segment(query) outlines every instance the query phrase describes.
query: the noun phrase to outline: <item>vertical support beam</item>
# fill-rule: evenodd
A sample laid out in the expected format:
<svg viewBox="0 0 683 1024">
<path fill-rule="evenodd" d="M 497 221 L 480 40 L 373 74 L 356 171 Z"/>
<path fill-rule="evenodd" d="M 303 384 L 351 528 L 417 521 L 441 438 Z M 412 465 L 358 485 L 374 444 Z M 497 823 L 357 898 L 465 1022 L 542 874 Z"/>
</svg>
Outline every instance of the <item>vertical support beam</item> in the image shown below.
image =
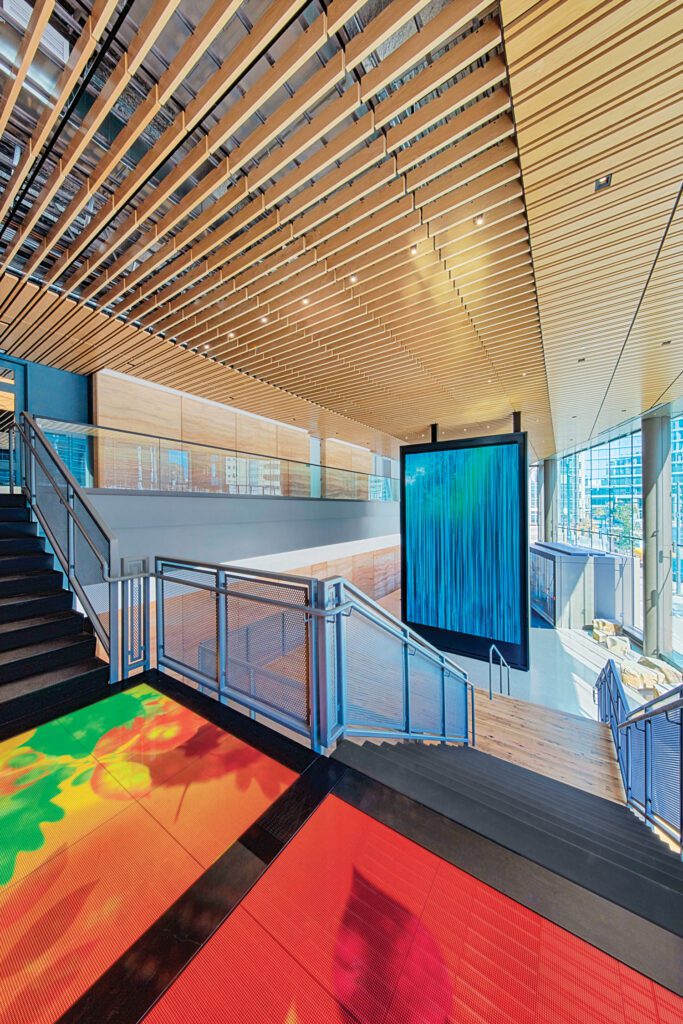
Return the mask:
<svg viewBox="0 0 683 1024">
<path fill-rule="evenodd" d="M 551 542 L 557 539 L 559 504 L 558 469 L 558 465 L 556 459 L 545 459 L 543 463 L 543 482 L 542 486 L 543 500 L 543 541 Z"/>
<path fill-rule="evenodd" d="M 513 411 L 512 415 L 513 419 L 513 423 L 512 430 L 514 433 L 518 433 L 522 431 L 521 418 L 521 411 Z"/>
<path fill-rule="evenodd" d="M 669 653 L 672 649 L 672 513 L 671 490 L 671 427 L 669 414 L 642 418 L 642 481 L 643 503 L 643 622 L 644 632 L 643 649 L 645 654 L 656 655 Z"/>
<path fill-rule="evenodd" d="M 431 423 L 430 426 L 430 431 L 431 443 L 433 444 L 438 442 L 438 423 Z"/>
</svg>

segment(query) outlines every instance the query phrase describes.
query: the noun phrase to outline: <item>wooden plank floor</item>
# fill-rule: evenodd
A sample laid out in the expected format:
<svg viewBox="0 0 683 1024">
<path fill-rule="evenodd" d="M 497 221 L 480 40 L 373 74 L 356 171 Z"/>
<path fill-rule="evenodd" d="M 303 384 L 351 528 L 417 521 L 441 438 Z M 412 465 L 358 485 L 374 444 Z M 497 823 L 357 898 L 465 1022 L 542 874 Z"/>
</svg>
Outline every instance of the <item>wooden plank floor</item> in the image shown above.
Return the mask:
<svg viewBox="0 0 683 1024">
<path fill-rule="evenodd" d="M 479 750 L 604 798 L 623 803 L 625 798 L 613 742 L 607 725 L 509 697 L 497 695 L 491 702 L 486 692 L 475 688 L 476 731 L 476 746 Z"/>
</svg>

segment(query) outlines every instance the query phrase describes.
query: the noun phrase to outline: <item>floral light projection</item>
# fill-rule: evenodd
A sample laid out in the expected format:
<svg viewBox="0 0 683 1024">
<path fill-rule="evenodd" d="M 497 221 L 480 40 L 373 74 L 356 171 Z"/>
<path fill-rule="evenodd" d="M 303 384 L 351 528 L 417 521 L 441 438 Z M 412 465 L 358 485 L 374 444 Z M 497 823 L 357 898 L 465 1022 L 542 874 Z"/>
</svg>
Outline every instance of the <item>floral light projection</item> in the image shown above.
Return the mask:
<svg viewBox="0 0 683 1024">
<path fill-rule="evenodd" d="M 0 743 L 0 1024 L 50 1024 L 188 888 L 192 883 L 295 779 L 294 773 L 146 685 L 141 685 Z"/>
</svg>

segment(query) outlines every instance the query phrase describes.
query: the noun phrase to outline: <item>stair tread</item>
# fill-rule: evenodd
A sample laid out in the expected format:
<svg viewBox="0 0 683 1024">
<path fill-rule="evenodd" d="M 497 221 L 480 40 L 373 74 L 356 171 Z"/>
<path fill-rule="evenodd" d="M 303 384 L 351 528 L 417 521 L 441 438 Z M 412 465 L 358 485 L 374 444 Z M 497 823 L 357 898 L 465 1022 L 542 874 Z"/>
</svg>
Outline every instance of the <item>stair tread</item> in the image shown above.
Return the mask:
<svg viewBox="0 0 683 1024">
<path fill-rule="evenodd" d="M 36 644 L 24 645 L 8 651 L 0 652 L 0 667 L 32 658 L 41 655 L 46 655 L 53 651 L 75 646 L 85 641 L 93 642 L 94 638 L 91 633 L 83 632 L 79 634 L 64 636 L 42 641 Z"/>
<path fill-rule="evenodd" d="M 14 595 L 0 596 L 0 609 L 9 607 L 13 607 L 19 604 L 29 604 L 40 601 L 47 598 L 53 599 L 62 594 L 67 594 L 68 592 L 63 590 L 59 591 L 49 590 L 39 591 L 29 591 Z"/>
<path fill-rule="evenodd" d="M 76 681 L 83 676 L 97 670 L 108 670 L 108 664 L 95 656 L 66 666 L 61 666 L 48 671 L 27 676 L 19 680 L 0 685 L 0 703 L 6 703 L 20 696 L 47 688 L 47 687 L 72 680 Z"/>
<path fill-rule="evenodd" d="M 474 801 L 498 813 L 511 814 L 535 828 L 551 828 L 556 836 L 564 832 L 567 841 L 573 840 L 585 849 L 606 847 L 619 860 L 638 863 L 657 872 L 665 872 L 677 889 L 683 890 L 683 865 L 648 829 L 639 824 L 625 805 L 621 808 L 623 829 L 610 825 L 603 828 L 596 827 L 592 821 L 578 818 L 565 818 L 553 807 L 526 806 L 521 800 L 512 800 L 507 793 L 486 793 L 469 782 L 463 786 L 453 785 L 451 779 L 417 760 L 412 765 L 409 759 L 391 757 L 391 748 L 374 746 L 375 750 L 389 761 L 447 788 L 457 796 Z"/>
<path fill-rule="evenodd" d="M 544 781 L 556 782 L 536 773 L 528 773 L 533 777 L 533 781 L 527 778 L 521 786 L 517 777 L 506 769 L 515 766 L 505 760 L 491 757 L 492 764 L 479 762 L 473 763 L 464 758 L 450 758 L 440 756 L 440 749 L 434 746 L 413 749 L 407 744 L 399 743 L 392 745 L 382 745 L 396 752 L 396 756 L 409 758 L 416 757 L 434 765 L 433 769 L 473 785 L 493 786 L 510 794 L 512 799 L 518 799 L 522 793 L 528 802 L 547 803 L 551 794 L 560 794 L 555 787 L 545 788 Z M 577 788 L 560 783 L 558 784 L 566 787 L 561 793 L 563 807 L 580 808 L 582 816 L 590 815 L 599 820 L 608 819 L 613 821 L 623 817 L 624 805 L 597 796 L 598 805 L 583 798 L 596 796 Z"/>
<path fill-rule="evenodd" d="M 75 618 L 83 620 L 84 616 L 80 613 L 72 609 L 59 610 L 61 611 L 44 613 L 44 614 L 28 618 L 7 622 L 0 622 L 0 636 L 5 633 L 10 633 L 19 630 L 23 630 L 31 628 L 36 628 L 52 622 L 64 621 Z"/>
</svg>

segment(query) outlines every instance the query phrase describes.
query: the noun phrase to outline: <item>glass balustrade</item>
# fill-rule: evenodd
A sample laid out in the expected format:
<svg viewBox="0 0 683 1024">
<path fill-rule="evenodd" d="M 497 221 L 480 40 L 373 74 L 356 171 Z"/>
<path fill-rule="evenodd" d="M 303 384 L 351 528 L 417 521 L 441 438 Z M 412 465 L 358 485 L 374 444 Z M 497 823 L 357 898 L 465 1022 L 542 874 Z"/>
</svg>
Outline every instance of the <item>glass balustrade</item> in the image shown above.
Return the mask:
<svg viewBox="0 0 683 1024">
<path fill-rule="evenodd" d="M 186 441 L 85 424 L 76 424 L 42 418 L 37 421 L 57 452 L 81 486 L 88 488 L 175 493 L 197 493 L 348 500 L 397 501 L 399 496 L 399 482 L 397 478 L 308 463 L 267 455 L 209 446 Z"/>
</svg>

